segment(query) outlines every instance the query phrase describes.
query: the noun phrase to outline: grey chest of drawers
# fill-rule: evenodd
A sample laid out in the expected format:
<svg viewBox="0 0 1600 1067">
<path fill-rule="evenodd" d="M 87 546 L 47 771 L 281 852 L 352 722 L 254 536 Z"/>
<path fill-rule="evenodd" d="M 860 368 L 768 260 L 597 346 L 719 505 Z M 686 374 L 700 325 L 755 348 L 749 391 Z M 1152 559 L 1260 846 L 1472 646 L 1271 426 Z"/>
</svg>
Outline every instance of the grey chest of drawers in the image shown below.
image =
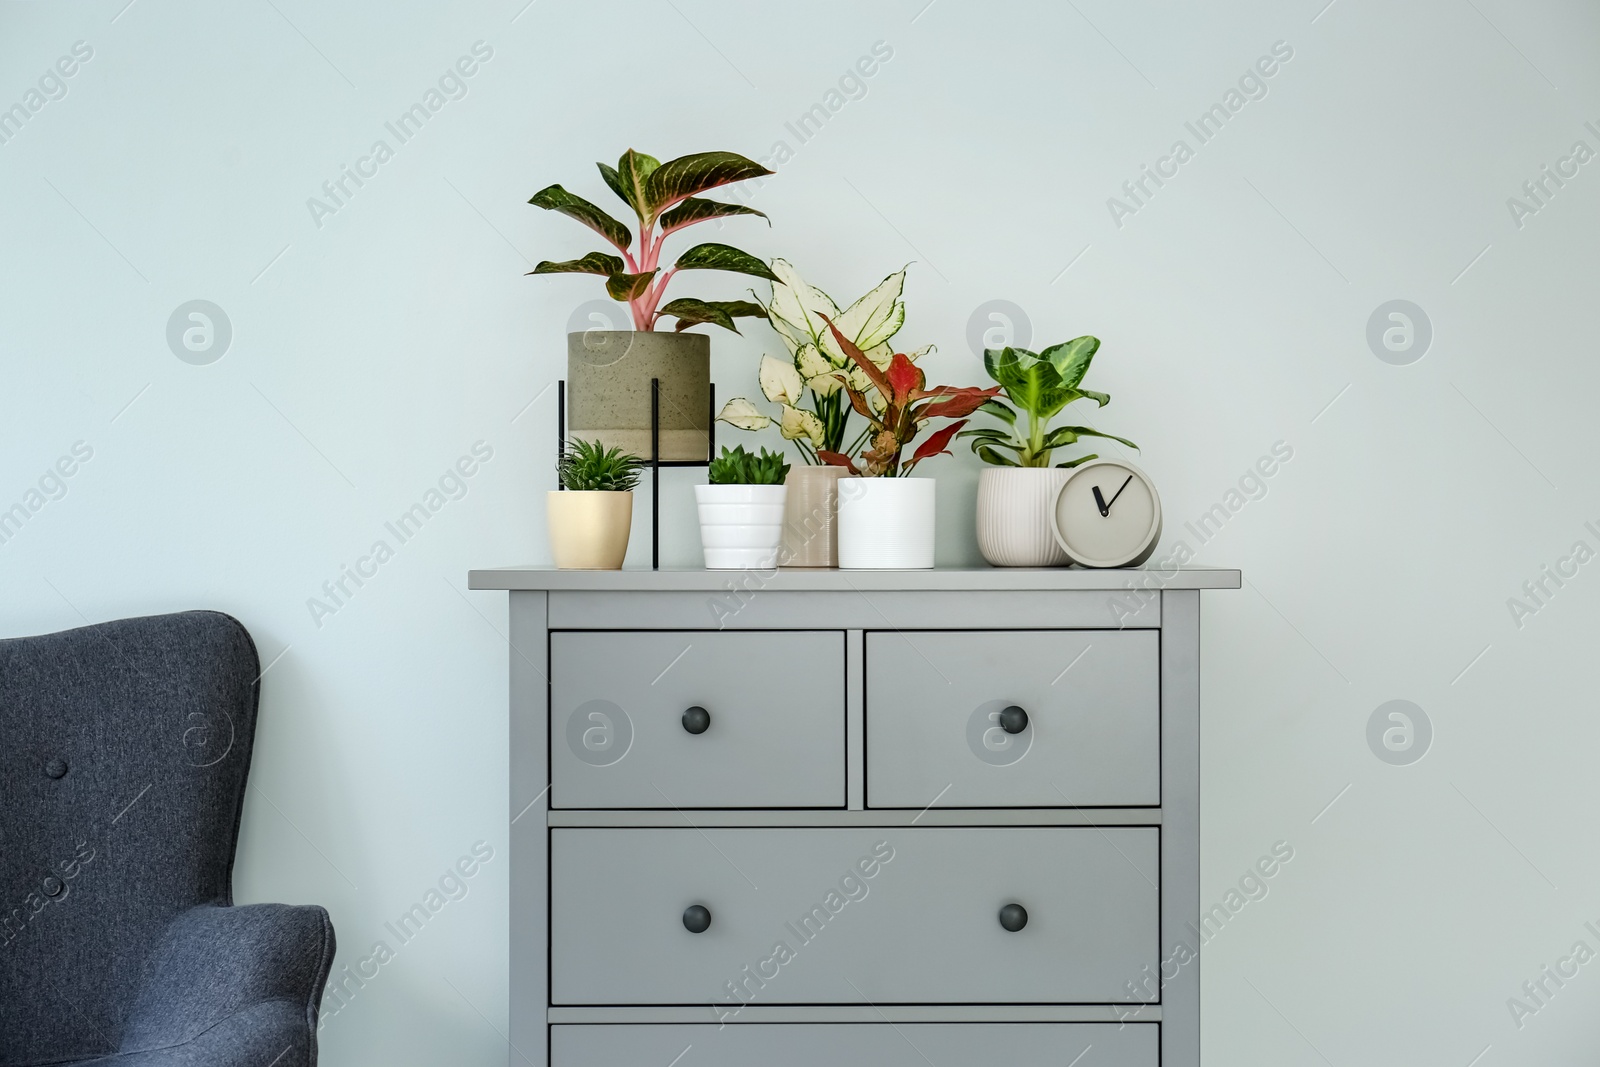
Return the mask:
<svg viewBox="0 0 1600 1067">
<path fill-rule="evenodd" d="M 470 587 L 510 591 L 510 1064 L 540 1067 L 869 1067 L 1197 1067 L 1199 1060 L 1199 592 L 1240 586 L 1238 571 L 939 570 L 922 572 L 567 572 L 513 568 L 471 572 Z"/>
</svg>

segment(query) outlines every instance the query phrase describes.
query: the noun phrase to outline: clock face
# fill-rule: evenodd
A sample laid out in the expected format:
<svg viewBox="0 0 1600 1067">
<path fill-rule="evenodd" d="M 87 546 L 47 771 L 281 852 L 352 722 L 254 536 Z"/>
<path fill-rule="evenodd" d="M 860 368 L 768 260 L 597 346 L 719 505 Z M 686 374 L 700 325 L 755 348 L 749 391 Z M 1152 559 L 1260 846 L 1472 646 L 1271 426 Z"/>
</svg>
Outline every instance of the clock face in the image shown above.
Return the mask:
<svg viewBox="0 0 1600 1067">
<path fill-rule="evenodd" d="M 1096 460 L 1077 467 L 1060 490 L 1054 507 L 1053 522 L 1056 539 L 1073 563 L 1090 567 L 1116 567 L 1142 564 L 1152 554 L 1160 536 L 1162 519 L 1159 498 L 1152 484 L 1140 469 L 1119 460 Z"/>
</svg>

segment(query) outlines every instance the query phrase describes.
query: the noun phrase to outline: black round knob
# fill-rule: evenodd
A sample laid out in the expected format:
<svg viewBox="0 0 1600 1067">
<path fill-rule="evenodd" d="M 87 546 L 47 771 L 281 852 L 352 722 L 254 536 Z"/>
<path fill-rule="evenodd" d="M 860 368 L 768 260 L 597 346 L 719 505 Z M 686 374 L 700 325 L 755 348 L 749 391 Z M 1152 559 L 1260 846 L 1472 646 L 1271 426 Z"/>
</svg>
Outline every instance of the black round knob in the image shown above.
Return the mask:
<svg viewBox="0 0 1600 1067">
<path fill-rule="evenodd" d="M 682 715 L 682 724 L 685 730 L 691 734 L 702 734 L 709 728 L 711 720 L 710 714 L 706 708 L 697 705 L 689 707 Z"/>
<path fill-rule="evenodd" d="M 998 720 L 1002 728 L 1009 734 L 1017 734 L 1027 729 L 1030 721 L 1025 710 L 1019 706 L 1012 705 L 1005 708 L 999 713 Z"/>
<path fill-rule="evenodd" d="M 53 876 L 48 876 L 43 879 L 42 886 L 44 893 L 48 896 L 53 898 L 61 895 L 66 888 L 64 883 L 59 879 Z"/>
<path fill-rule="evenodd" d="M 692 933 L 699 934 L 707 930 L 711 924 L 711 914 L 708 908 L 697 904 L 689 907 L 684 911 L 682 919 L 684 927 Z"/>
<path fill-rule="evenodd" d="M 1028 914 L 1024 907 L 1016 903 L 1009 903 L 1001 908 L 999 914 L 999 921 L 1002 927 L 1009 932 L 1018 932 L 1026 926 L 1028 919 Z"/>
</svg>

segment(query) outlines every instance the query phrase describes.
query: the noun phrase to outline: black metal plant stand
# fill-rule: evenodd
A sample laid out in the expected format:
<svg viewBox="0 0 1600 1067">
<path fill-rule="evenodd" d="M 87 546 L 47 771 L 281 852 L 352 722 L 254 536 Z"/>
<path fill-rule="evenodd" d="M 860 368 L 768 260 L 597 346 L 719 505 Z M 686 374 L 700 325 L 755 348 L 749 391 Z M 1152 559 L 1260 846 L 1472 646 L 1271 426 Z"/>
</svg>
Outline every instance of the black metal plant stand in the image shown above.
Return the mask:
<svg viewBox="0 0 1600 1067">
<path fill-rule="evenodd" d="M 660 470 L 664 467 L 708 467 L 715 454 L 715 391 L 714 384 L 709 387 L 708 432 L 708 451 L 705 460 L 664 461 L 660 458 L 659 393 L 659 379 L 651 378 L 651 446 L 649 459 L 652 492 L 651 511 L 652 570 L 659 570 L 659 496 Z M 565 379 L 558 380 L 558 421 L 557 456 L 559 461 L 566 443 Z M 565 489 L 558 478 L 558 491 Z"/>
</svg>

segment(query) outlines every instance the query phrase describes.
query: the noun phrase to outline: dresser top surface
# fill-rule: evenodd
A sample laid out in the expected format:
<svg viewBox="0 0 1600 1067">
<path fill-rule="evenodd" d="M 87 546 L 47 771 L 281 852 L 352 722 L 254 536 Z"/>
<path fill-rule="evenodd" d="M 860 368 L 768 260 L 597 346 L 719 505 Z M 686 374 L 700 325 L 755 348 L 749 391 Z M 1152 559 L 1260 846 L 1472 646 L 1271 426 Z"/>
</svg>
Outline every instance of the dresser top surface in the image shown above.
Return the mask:
<svg viewBox="0 0 1600 1067">
<path fill-rule="evenodd" d="M 479 590 L 603 592 L 725 592 L 731 583 L 739 588 L 799 592 L 914 591 L 1125 591 L 1131 582 L 1135 588 L 1157 590 L 1240 589 L 1240 570 L 1196 567 L 1173 570 L 1130 568 L 1096 570 L 1072 568 L 940 568 L 921 570 L 780 569 L 774 572 L 721 570 L 699 568 L 627 569 L 616 571 L 561 570 L 529 566 L 470 570 L 467 587 Z"/>
</svg>

